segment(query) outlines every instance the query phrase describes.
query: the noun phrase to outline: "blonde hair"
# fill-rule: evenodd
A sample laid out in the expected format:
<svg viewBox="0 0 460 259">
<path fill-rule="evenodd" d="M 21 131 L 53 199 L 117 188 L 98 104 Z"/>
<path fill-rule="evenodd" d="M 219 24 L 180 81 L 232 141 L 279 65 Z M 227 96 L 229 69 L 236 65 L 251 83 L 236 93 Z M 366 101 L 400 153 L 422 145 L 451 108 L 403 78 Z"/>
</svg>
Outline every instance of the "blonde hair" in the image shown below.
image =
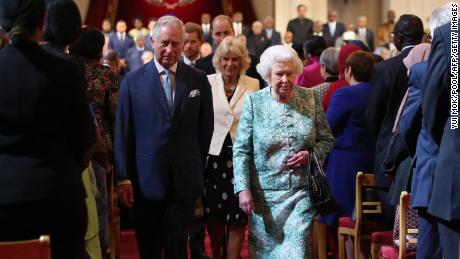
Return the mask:
<svg viewBox="0 0 460 259">
<path fill-rule="evenodd" d="M 212 59 L 213 65 L 217 72 L 221 72 L 222 70 L 220 63 L 220 58 L 224 55 L 228 53 L 238 56 L 241 64 L 240 75 L 244 74 L 249 67 L 251 60 L 249 56 L 247 48 L 241 40 L 235 37 L 228 36 L 220 43 Z"/>
</svg>

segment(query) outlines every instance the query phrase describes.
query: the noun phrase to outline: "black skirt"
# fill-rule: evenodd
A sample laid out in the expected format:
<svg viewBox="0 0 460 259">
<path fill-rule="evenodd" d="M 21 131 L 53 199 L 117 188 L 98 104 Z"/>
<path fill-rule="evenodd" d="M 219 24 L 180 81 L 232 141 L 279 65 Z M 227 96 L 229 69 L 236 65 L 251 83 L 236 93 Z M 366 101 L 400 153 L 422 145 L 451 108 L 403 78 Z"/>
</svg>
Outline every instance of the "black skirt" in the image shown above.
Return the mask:
<svg viewBox="0 0 460 259">
<path fill-rule="evenodd" d="M 232 141 L 229 133 L 227 134 L 220 155 L 218 156 L 209 155 L 208 161 L 204 176 L 205 182 L 204 202 L 205 216 L 208 219 L 218 220 L 227 225 L 242 224 L 247 224 L 247 216 L 239 207 L 239 201 L 238 196 L 234 194 L 234 189 L 233 185 L 234 179 L 232 161 Z"/>
</svg>

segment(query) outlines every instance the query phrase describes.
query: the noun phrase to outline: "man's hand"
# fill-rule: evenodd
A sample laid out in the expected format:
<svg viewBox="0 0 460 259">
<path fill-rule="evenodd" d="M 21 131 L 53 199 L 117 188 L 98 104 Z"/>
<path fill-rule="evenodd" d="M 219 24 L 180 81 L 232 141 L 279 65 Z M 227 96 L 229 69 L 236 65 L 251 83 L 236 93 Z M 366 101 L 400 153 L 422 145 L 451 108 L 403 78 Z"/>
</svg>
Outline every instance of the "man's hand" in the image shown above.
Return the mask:
<svg viewBox="0 0 460 259">
<path fill-rule="evenodd" d="M 132 208 L 133 206 L 134 199 L 133 190 L 132 184 L 121 184 L 123 185 L 119 185 L 117 189 L 118 191 L 118 195 L 119 199 L 123 205 L 129 208 Z"/>
<path fill-rule="evenodd" d="M 239 192 L 239 206 L 246 214 L 250 216 L 253 212 L 254 206 L 252 195 L 249 190 L 247 190 Z"/>
</svg>

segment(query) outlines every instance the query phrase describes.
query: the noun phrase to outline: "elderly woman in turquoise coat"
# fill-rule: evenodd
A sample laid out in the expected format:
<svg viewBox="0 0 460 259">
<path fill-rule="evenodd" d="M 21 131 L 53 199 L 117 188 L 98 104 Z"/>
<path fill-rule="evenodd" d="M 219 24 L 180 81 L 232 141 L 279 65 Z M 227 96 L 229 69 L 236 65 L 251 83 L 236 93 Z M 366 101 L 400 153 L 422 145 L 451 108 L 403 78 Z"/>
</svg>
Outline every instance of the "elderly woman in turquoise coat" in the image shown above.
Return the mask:
<svg viewBox="0 0 460 259">
<path fill-rule="evenodd" d="M 296 76 L 302 71 L 302 64 L 293 48 L 277 45 L 267 49 L 262 55 L 257 69 L 269 86 L 264 89 L 248 95 L 245 100 L 235 142 L 233 148 L 234 190 L 239 196 L 239 206 L 248 215 L 249 247 L 249 258 L 310 258 L 312 220 L 316 212 L 310 200 L 307 184 L 307 163 L 309 155 L 314 151 L 319 159 L 324 159 L 333 147 L 334 139 L 319 99 L 313 90 L 301 88 L 294 84 Z"/>
</svg>

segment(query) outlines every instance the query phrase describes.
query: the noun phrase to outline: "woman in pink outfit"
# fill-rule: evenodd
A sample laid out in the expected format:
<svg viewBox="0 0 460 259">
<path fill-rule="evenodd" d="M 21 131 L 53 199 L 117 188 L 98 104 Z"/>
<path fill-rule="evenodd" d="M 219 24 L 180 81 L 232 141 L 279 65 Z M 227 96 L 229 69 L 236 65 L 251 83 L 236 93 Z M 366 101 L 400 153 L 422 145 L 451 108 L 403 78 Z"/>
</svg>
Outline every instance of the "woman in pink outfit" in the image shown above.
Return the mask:
<svg viewBox="0 0 460 259">
<path fill-rule="evenodd" d="M 326 41 L 323 37 L 319 36 L 309 36 L 303 45 L 304 55 L 305 57 L 303 70 L 301 75 L 296 78 L 296 85 L 309 88 L 315 86 L 324 82 L 324 79 L 321 74 L 321 66 L 319 62 L 319 58 L 322 53 L 327 47 Z"/>
</svg>

